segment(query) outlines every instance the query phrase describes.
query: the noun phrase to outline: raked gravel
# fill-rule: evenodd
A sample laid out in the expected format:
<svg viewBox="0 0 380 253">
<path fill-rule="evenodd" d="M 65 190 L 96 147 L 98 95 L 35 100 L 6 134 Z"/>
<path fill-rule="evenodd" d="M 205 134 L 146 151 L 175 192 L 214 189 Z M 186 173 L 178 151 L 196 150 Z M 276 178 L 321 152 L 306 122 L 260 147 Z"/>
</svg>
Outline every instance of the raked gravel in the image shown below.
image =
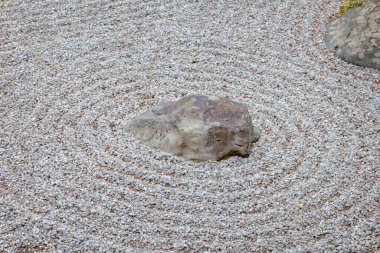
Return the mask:
<svg viewBox="0 0 380 253">
<path fill-rule="evenodd" d="M 1 0 L 0 5 L 0 252 L 74 252 L 81 251 L 112 252 L 375 252 L 380 249 L 380 71 L 351 65 L 333 56 L 324 46 L 325 25 L 337 9 L 341 0 L 170 1 L 99 0 Z M 249 158 L 234 157 L 220 162 L 193 162 L 146 147 L 122 130 L 127 120 L 162 101 L 175 99 L 195 93 L 224 96 L 247 104 L 255 122 L 262 130 L 262 138 L 254 146 Z"/>
</svg>

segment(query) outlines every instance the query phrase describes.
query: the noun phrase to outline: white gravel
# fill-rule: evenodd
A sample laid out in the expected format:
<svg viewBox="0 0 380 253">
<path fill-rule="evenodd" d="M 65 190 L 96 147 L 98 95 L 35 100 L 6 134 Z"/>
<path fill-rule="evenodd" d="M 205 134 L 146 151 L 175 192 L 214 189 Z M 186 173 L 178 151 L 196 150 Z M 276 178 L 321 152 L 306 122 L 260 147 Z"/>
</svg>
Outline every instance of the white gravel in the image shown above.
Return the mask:
<svg viewBox="0 0 380 253">
<path fill-rule="evenodd" d="M 325 26 L 329 17 L 336 11 L 340 0 L 171 1 L 97 0 L 2 0 L 0 4 L 0 251 L 69 252 L 85 251 L 168 252 L 376 252 L 380 245 L 380 71 L 351 65 L 333 56 L 324 46 Z M 246 103 L 263 134 L 248 159 L 236 157 L 218 162 L 196 163 L 145 147 L 136 139 L 122 132 L 125 122 L 156 103 L 194 93 L 215 94 Z"/>
</svg>

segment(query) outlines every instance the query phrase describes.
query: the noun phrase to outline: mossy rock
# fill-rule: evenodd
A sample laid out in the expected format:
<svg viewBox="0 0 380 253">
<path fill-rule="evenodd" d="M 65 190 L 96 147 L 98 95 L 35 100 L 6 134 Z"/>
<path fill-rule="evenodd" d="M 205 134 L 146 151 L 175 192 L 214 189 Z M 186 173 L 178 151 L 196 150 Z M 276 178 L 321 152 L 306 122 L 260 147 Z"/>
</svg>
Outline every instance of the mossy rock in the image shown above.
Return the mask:
<svg viewBox="0 0 380 253">
<path fill-rule="evenodd" d="M 338 14 L 340 15 L 338 16 L 343 16 L 347 11 L 353 8 L 362 6 L 368 0 L 346 0 L 340 5 Z"/>
<path fill-rule="evenodd" d="M 335 54 L 335 55 L 348 62 L 359 66 L 380 69 L 380 0 L 367 0 L 363 6 L 349 9 L 343 16 L 335 20 L 328 25 L 326 42 L 327 48 L 331 49 Z"/>
</svg>

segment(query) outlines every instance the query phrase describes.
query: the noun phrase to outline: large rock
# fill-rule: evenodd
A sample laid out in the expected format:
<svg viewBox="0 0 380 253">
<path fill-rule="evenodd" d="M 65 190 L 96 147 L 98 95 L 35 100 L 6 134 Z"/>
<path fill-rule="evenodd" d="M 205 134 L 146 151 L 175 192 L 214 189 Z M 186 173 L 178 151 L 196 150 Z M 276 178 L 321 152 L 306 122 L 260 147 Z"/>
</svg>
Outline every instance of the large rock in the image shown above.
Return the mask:
<svg viewBox="0 0 380 253">
<path fill-rule="evenodd" d="M 126 128 L 128 132 L 132 133 L 144 143 L 152 148 L 156 148 L 193 160 L 219 160 L 232 155 L 248 156 L 251 147 L 251 143 L 258 140 L 260 134 L 258 130 L 253 128 L 251 117 L 246 106 L 240 103 L 234 102 L 227 99 L 214 96 L 196 95 L 188 95 L 174 102 L 168 102 L 158 105 L 138 116 L 128 123 Z"/>
<path fill-rule="evenodd" d="M 348 11 L 341 17 L 333 21 L 328 27 L 326 43 L 328 48 L 332 49 L 336 55 L 344 60 L 353 64 L 365 67 L 370 67 L 380 69 L 380 0 L 370 0 L 361 7 L 354 8 Z"/>
</svg>

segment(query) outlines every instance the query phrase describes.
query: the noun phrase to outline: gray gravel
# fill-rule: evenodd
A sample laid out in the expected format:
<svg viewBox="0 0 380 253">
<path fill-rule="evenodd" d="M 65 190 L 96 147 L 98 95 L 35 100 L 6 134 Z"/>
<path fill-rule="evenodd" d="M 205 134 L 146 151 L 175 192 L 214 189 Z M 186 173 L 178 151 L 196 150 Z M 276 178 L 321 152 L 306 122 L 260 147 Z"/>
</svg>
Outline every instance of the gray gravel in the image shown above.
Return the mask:
<svg viewBox="0 0 380 253">
<path fill-rule="evenodd" d="M 351 65 L 335 57 L 324 48 L 325 26 L 341 0 L 226 1 L 40 0 L 2 0 L 0 8 L 0 252 L 39 251 L 209 252 L 376 252 L 380 247 L 380 71 Z M 262 129 L 262 138 L 254 146 L 248 159 L 235 157 L 219 162 L 196 163 L 145 147 L 136 139 L 122 131 L 126 121 L 163 100 L 172 100 L 194 92 L 228 97 L 247 104 L 256 124 Z"/>
</svg>

